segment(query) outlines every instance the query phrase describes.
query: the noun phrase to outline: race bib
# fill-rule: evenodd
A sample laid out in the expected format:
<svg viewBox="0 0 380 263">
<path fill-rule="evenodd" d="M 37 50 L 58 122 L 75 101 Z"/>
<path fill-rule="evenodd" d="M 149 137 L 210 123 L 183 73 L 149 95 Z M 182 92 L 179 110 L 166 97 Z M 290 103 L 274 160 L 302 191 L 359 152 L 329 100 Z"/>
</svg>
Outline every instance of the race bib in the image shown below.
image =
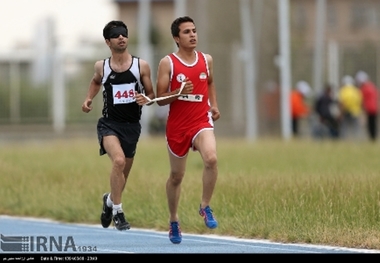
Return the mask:
<svg viewBox="0 0 380 263">
<path fill-rule="evenodd" d="M 184 95 L 180 95 L 178 98 L 178 100 L 180 100 L 192 102 L 202 102 L 203 96 L 204 95 L 198 94 L 188 94 Z"/>
<path fill-rule="evenodd" d="M 135 93 L 135 83 L 131 83 L 127 84 L 114 84 L 112 85 L 113 97 L 113 101 L 114 105 L 119 104 L 126 104 L 130 103 L 135 102 L 135 97 L 134 99 Z"/>
</svg>

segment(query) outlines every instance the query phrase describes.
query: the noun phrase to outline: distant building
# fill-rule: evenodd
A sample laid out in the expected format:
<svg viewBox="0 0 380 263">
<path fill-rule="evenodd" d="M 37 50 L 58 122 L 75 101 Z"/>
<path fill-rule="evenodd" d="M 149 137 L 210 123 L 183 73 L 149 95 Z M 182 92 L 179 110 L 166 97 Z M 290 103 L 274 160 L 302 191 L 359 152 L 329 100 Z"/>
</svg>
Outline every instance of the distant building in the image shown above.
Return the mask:
<svg viewBox="0 0 380 263">
<path fill-rule="evenodd" d="M 197 24 L 200 41 L 199 48 L 212 54 L 216 62 L 214 71 L 219 92 L 219 99 L 223 106 L 223 116 L 218 125 L 227 127 L 228 131 L 237 134 L 244 132 L 244 113 L 231 101 L 231 96 L 237 95 L 236 90 L 243 85 L 242 78 L 242 61 L 239 53 L 242 41 L 240 19 L 239 1 L 233 0 L 186 0 L 186 6 L 187 14 L 194 18 Z M 380 0 L 326 0 L 326 9 L 324 23 L 323 78 L 322 83 L 330 81 L 329 71 L 331 56 L 337 55 L 337 79 L 346 74 L 352 74 L 360 69 L 367 71 L 376 82 L 380 84 L 380 74 L 378 70 L 380 66 L 380 50 L 378 46 L 380 39 Z M 269 0 L 261 1 L 251 0 L 251 9 L 253 25 L 255 29 L 255 35 L 258 75 L 255 87 L 258 91 L 258 98 L 264 96 L 266 83 L 274 81 L 279 83 L 278 69 L 275 63 L 275 58 L 278 54 L 278 0 Z M 313 83 L 313 65 L 315 46 L 317 0 L 289 0 L 290 8 L 290 29 L 291 39 L 292 79 L 293 83 L 301 79 Z M 170 24 L 174 18 L 175 0 L 151 0 L 151 17 L 157 39 L 157 58 L 171 50 L 172 40 L 170 34 Z M 131 27 L 131 40 L 136 38 L 138 0 L 114 0 L 119 8 L 119 17 Z M 267 134 L 264 116 L 260 116 L 260 127 L 261 133 Z M 331 54 L 332 43 L 336 46 L 335 54 Z M 241 98 L 241 106 L 244 106 L 244 98 Z"/>
<path fill-rule="evenodd" d="M 247 111 L 244 77 L 244 55 L 242 51 L 243 36 L 242 35 L 240 0 L 180 0 L 186 7 L 186 14 L 194 18 L 198 29 L 199 49 L 212 55 L 214 59 L 214 71 L 216 86 L 218 90 L 218 100 L 222 117 L 216 124 L 218 134 L 236 136 L 245 135 Z M 345 74 L 353 75 L 358 70 L 365 70 L 375 82 L 380 86 L 380 29 L 380 0 L 325 0 L 323 49 L 323 75 L 322 83 L 329 81 L 330 67 L 332 58 L 336 59 L 334 66 L 337 73 L 336 79 L 340 79 Z M 279 84 L 279 69 L 276 63 L 280 44 L 278 38 L 278 0 L 250 0 L 251 26 L 254 30 L 257 77 L 251 88 L 257 91 L 257 101 L 268 95 L 268 82 L 275 86 Z M 289 0 L 290 8 L 291 77 L 293 84 L 302 79 L 312 84 L 315 46 L 317 4 L 320 0 Z M 24 82 L 29 85 L 32 81 L 20 81 L 21 77 L 25 78 L 32 75 L 41 79 L 53 76 L 49 70 L 37 73 L 35 65 L 42 65 L 53 68 L 46 60 L 33 61 L 34 55 L 38 54 L 41 59 L 46 59 L 40 52 L 36 52 L 31 48 L 9 53 L 0 50 L 0 91 L 5 90 L 2 94 L 15 93 L 1 105 L 0 121 L 8 122 L 9 116 L 16 116 L 13 122 L 18 122 L 28 110 L 19 111 L 18 107 L 24 106 L 18 99 L 18 87 L 22 90 Z M 149 35 L 150 43 L 153 48 L 152 77 L 154 81 L 158 60 L 175 49 L 169 26 L 175 17 L 176 0 L 150 0 L 150 14 L 145 14 L 149 17 L 151 28 Z M 86 78 L 81 82 L 86 83 L 93 70 L 93 61 L 108 55 L 108 49 L 100 38 L 100 43 L 84 43 L 76 54 L 66 54 L 61 58 L 72 67 L 76 77 Z M 139 27 L 138 20 L 139 0 L 113 0 L 117 7 L 117 19 L 123 20 L 129 28 L 129 48 L 134 55 L 145 57 L 137 49 L 139 41 Z M 268 109 L 258 109 L 259 135 L 280 134 L 281 121 L 274 116 L 282 116 Z M 82 98 L 82 89 L 73 87 L 84 85 L 72 83 L 64 90 L 73 92 L 68 98 Z M 81 121 L 82 115 L 75 115 L 70 122 Z M 261 101 L 256 103 L 257 107 L 269 107 Z M 65 81 L 71 78 L 66 68 Z M 270 126 L 268 122 L 267 112 L 271 113 Z M 277 111 L 282 109 L 275 104 Z M 82 102 L 66 102 L 77 104 Z M 41 70 L 45 67 L 37 66 Z M 47 104 L 42 102 L 37 105 Z"/>
<path fill-rule="evenodd" d="M 325 0 L 326 3 L 325 24 L 326 39 L 332 39 L 354 45 L 364 40 L 373 41 L 380 41 L 380 1 L 376 0 Z M 309 1 L 301 0 L 289 0 L 291 11 L 292 34 L 298 35 L 302 35 L 304 40 L 313 43 L 315 35 L 316 11 L 316 3 L 318 0 Z M 157 29 L 166 36 L 170 32 L 169 27 L 174 17 L 174 7 L 176 0 L 151 0 L 152 24 Z M 201 11 L 210 17 L 214 16 L 213 11 L 219 12 L 223 8 L 232 12 L 232 10 L 238 8 L 239 1 L 223 0 L 187 0 L 187 9 L 190 15 L 194 15 L 194 8 L 196 13 Z M 132 34 L 135 34 L 139 0 L 113 0 L 118 6 L 120 19 L 130 25 Z M 266 0 L 261 3 L 272 8 L 276 8 L 275 3 L 279 0 Z M 230 23 L 241 22 L 231 16 L 226 16 L 224 21 Z M 195 10 L 199 7 L 207 7 L 206 11 L 202 10 Z M 251 0 L 253 4 L 256 0 Z M 273 19 L 272 16 L 267 19 Z"/>
<path fill-rule="evenodd" d="M 376 0 L 325 0 L 326 4 L 325 23 L 326 40 L 332 39 L 344 43 L 356 46 L 363 41 L 380 41 L 380 1 Z M 290 0 L 291 4 L 292 32 L 298 36 L 302 35 L 305 40 L 313 43 L 315 35 L 316 9 L 316 1 Z"/>
</svg>

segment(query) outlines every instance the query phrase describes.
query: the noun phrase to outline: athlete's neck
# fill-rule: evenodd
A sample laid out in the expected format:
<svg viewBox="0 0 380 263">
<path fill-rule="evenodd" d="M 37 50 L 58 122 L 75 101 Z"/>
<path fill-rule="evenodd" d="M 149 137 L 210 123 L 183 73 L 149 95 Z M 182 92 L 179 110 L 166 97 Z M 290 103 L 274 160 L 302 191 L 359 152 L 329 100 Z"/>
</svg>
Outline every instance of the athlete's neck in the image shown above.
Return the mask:
<svg viewBox="0 0 380 263">
<path fill-rule="evenodd" d="M 188 63 L 191 63 L 195 61 L 196 57 L 196 51 L 193 49 L 187 49 L 189 50 L 183 49 L 179 49 L 176 53 L 177 56 L 182 60 Z"/>
<path fill-rule="evenodd" d="M 132 56 L 127 52 L 123 52 L 125 53 L 113 53 L 110 60 L 111 68 L 115 71 L 119 72 L 124 71 L 130 67 L 132 60 Z"/>
</svg>

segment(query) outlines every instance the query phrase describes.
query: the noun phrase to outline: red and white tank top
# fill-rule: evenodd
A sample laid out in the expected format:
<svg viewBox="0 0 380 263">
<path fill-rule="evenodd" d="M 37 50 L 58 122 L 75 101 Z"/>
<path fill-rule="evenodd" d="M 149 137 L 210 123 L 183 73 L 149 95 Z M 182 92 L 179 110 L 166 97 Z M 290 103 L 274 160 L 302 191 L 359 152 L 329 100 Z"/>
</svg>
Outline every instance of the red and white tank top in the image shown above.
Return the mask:
<svg viewBox="0 0 380 263">
<path fill-rule="evenodd" d="M 181 60 L 176 54 L 172 53 L 167 56 L 169 58 L 171 66 L 171 80 L 169 89 L 172 90 L 178 89 L 181 85 L 181 83 L 185 78 L 189 78 L 192 82 L 194 86 L 193 94 L 182 95 L 170 104 L 169 109 L 167 123 L 167 134 L 169 137 L 171 132 L 177 132 L 180 130 L 187 129 L 201 122 L 209 122 L 209 118 L 208 114 L 210 107 L 208 93 L 208 83 L 209 71 L 207 59 L 204 53 L 195 50 L 196 58 L 193 64 L 188 64 Z"/>
</svg>

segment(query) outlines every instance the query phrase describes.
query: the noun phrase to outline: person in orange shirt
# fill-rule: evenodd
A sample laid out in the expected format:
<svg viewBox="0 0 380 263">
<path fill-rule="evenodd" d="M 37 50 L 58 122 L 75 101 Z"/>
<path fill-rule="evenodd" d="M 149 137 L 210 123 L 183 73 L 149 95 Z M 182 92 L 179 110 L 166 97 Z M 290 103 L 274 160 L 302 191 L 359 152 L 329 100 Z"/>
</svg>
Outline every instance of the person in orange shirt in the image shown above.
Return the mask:
<svg viewBox="0 0 380 263">
<path fill-rule="evenodd" d="M 311 89 L 309 85 L 306 81 L 300 81 L 296 83 L 296 88 L 291 91 L 290 98 L 291 115 L 292 121 L 292 132 L 294 136 L 298 136 L 299 134 L 299 125 L 300 119 L 304 118 L 305 117 L 309 115 L 310 109 L 306 102 L 305 101 L 306 97 L 310 94 Z"/>
</svg>

